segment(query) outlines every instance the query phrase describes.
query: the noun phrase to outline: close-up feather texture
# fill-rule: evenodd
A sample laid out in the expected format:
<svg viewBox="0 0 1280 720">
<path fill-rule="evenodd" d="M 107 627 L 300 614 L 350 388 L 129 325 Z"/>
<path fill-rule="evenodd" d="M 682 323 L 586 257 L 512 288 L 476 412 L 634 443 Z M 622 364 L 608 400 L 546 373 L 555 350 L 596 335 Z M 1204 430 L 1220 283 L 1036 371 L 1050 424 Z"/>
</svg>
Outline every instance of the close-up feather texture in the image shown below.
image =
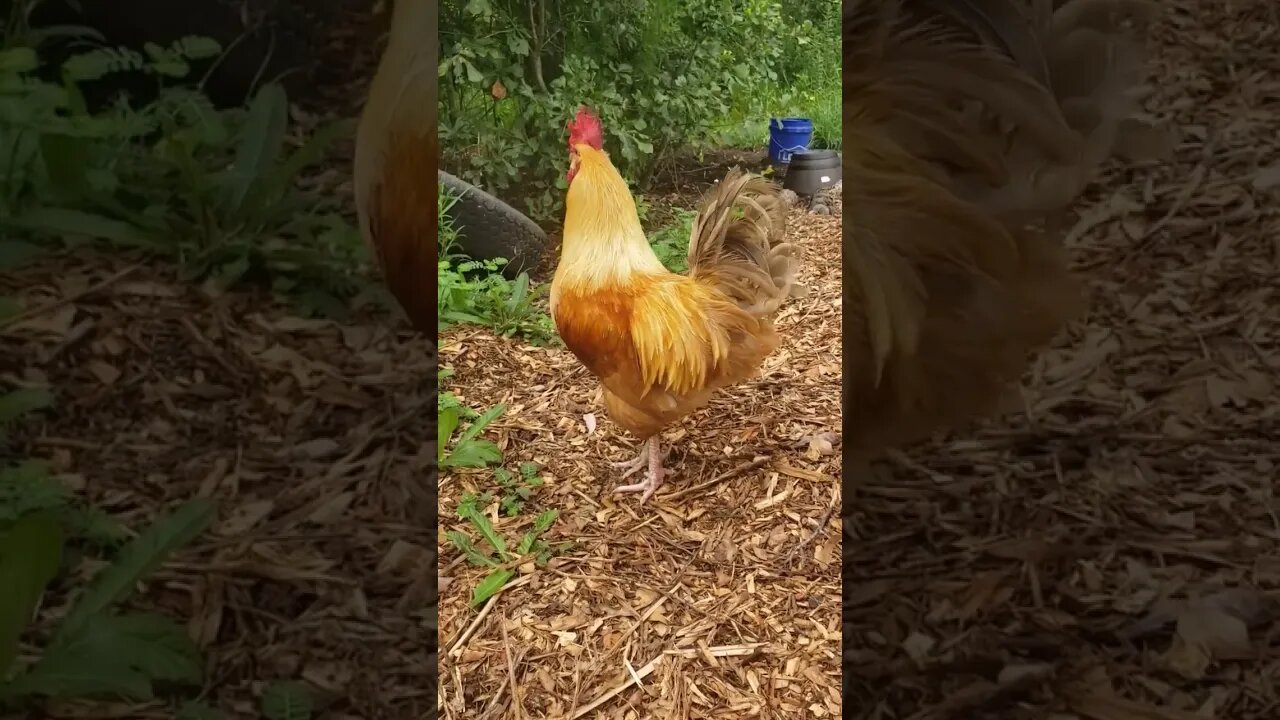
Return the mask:
<svg viewBox="0 0 1280 720">
<path fill-rule="evenodd" d="M 844 421 L 847 450 L 860 455 L 925 437 L 932 431 L 994 409 L 1026 368 L 1030 352 L 1043 346 L 1085 307 L 1079 284 L 1069 271 L 1056 222 L 1095 176 L 1102 162 L 1121 151 L 1126 140 L 1146 140 L 1158 131 L 1134 120 L 1135 98 L 1143 74 L 1142 23 L 1154 8 L 1142 0 L 1071 0 L 1055 10 L 1049 1 L 967 0 L 950 4 L 926 0 L 857 0 L 845 3 L 844 44 L 845 209 L 851 221 L 845 226 Z"/>
</svg>

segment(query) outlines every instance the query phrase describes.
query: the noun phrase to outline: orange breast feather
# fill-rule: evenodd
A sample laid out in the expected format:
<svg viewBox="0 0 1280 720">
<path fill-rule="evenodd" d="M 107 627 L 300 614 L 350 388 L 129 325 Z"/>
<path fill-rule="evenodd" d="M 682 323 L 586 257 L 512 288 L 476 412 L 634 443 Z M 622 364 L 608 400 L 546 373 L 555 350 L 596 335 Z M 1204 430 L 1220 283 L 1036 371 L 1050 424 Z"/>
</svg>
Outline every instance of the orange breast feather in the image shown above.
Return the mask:
<svg viewBox="0 0 1280 720">
<path fill-rule="evenodd" d="M 626 393 L 638 402 L 643 394 L 639 362 L 631 336 L 632 317 L 635 298 L 634 290 L 629 288 L 614 290 L 602 290 L 583 293 L 570 289 L 562 290 L 557 299 L 555 318 L 558 333 L 571 352 L 607 386 L 617 386 L 616 392 Z"/>
<path fill-rule="evenodd" d="M 370 210 L 370 233 L 387 285 L 416 328 L 423 332 L 437 332 L 437 275 L 438 239 L 436 148 L 434 133 L 403 132 L 390 137 L 385 163 L 371 195 Z"/>
<path fill-rule="evenodd" d="M 771 324 L 749 316 L 721 294 L 686 277 L 648 278 L 622 287 L 581 292 L 569 287 L 560 290 L 555 311 L 557 330 L 568 348 L 599 378 L 606 391 L 606 404 L 614 420 L 642 437 L 704 404 L 713 390 L 745 379 L 778 343 Z"/>
</svg>

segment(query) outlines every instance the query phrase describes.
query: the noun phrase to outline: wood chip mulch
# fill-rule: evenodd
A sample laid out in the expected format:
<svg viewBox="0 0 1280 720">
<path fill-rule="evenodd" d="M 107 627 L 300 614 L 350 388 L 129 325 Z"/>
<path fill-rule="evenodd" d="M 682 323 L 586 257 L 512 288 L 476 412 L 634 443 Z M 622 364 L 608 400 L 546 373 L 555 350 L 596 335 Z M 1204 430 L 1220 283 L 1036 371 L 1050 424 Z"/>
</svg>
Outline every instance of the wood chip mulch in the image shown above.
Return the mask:
<svg viewBox="0 0 1280 720">
<path fill-rule="evenodd" d="M 784 305 L 777 323 L 784 342 L 755 379 L 723 392 L 707 407 L 664 431 L 675 475 L 642 507 L 635 496 L 613 496 L 619 472 L 608 463 L 633 457 L 636 441 L 611 423 L 596 397 L 597 381 L 564 347 L 533 347 L 474 328 L 454 328 L 440 336 L 441 365 L 455 372 L 442 386 L 478 410 L 503 402 L 508 409 L 491 427 L 509 466 L 537 462 L 547 480 L 522 513 L 508 518 L 491 509 L 494 526 L 507 537 L 518 537 L 544 509 L 560 510 L 546 540 L 575 544 L 541 568 L 530 562 L 507 589 L 476 609 L 468 606 L 471 590 L 486 570 L 469 564 L 444 539 L 444 531 L 469 529 L 452 511 L 465 492 L 495 491 L 491 471 L 456 470 L 441 475 L 440 701 L 445 718 L 573 718 L 840 717 L 839 538 L 834 508 L 838 505 L 840 357 L 840 218 L 792 211 L 790 235 L 804 252 L 800 280 L 811 292 Z M 802 545 L 826 519 L 825 532 Z"/>
<path fill-rule="evenodd" d="M 1182 139 L 1172 163 L 1117 164 L 1086 198 L 1067 245 L 1092 287 L 1092 312 L 1043 356 L 1024 383 L 1024 411 L 894 455 L 876 476 L 850 479 L 852 514 L 844 519 L 845 682 L 848 715 L 869 720 L 1261 720 L 1280 717 L 1280 642 L 1273 623 L 1280 590 L 1280 503 L 1276 498 L 1280 427 L 1276 382 L 1280 359 L 1277 285 L 1280 269 L 1279 165 L 1280 67 L 1274 2 L 1162 2 L 1150 110 L 1180 128 Z"/>
<path fill-rule="evenodd" d="M 303 319 L 263 295 L 207 293 L 165 269 L 89 253 L 47 259 L 0 279 L 0 294 L 14 298 L 25 308 L 17 321 L 0 325 L 0 388 L 50 387 L 57 406 L 17 430 L 12 441 L 20 457 L 41 458 L 78 495 L 136 529 L 190 497 L 212 497 L 221 509 L 215 526 L 147 579 L 134 606 L 158 610 L 183 622 L 204 652 L 208 673 L 202 699 L 238 718 L 258 718 L 258 697 L 270 680 L 303 681 L 322 699 L 331 718 L 390 720 L 422 716 L 434 702 L 434 496 L 429 468 L 434 464 L 435 356 L 431 341 L 392 331 L 388 318 L 356 318 L 347 323 Z M 173 709 L 159 701 L 145 704 L 61 703 L 45 708 L 50 717 L 172 718 Z M 96 561 L 82 559 L 47 595 L 37 621 L 37 633 L 50 629 Z"/>
</svg>

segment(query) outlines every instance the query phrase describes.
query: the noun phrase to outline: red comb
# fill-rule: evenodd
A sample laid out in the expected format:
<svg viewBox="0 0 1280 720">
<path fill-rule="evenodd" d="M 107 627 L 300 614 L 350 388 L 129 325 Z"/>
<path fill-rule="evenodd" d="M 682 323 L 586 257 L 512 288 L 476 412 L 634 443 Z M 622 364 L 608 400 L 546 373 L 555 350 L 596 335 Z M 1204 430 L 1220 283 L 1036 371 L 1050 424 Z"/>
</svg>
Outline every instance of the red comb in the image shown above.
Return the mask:
<svg viewBox="0 0 1280 720">
<path fill-rule="evenodd" d="M 584 106 L 579 106 L 574 118 L 567 125 L 569 132 L 569 147 L 579 144 L 586 144 L 598 150 L 602 149 L 603 137 L 603 132 L 601 124 L 598 118 L 591 110 Z"/>
</svg>

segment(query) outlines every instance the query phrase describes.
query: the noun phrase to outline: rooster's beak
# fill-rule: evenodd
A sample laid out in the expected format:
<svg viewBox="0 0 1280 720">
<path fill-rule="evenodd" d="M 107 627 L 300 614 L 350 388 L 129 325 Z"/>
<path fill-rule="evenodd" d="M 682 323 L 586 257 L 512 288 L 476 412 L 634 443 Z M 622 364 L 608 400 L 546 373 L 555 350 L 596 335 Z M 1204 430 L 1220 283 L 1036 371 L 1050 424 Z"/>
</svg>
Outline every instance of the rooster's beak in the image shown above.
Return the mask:
<svg viewBox="0 0 1280 720">
<path fill-rule="evenodd" d="M 568 171 L 566 175 L 566 181 L 571 184 L 580 164 L 580 156 L 575 152 L 571 152 L 570 157 L 570 163 Z"/>
</svg>

